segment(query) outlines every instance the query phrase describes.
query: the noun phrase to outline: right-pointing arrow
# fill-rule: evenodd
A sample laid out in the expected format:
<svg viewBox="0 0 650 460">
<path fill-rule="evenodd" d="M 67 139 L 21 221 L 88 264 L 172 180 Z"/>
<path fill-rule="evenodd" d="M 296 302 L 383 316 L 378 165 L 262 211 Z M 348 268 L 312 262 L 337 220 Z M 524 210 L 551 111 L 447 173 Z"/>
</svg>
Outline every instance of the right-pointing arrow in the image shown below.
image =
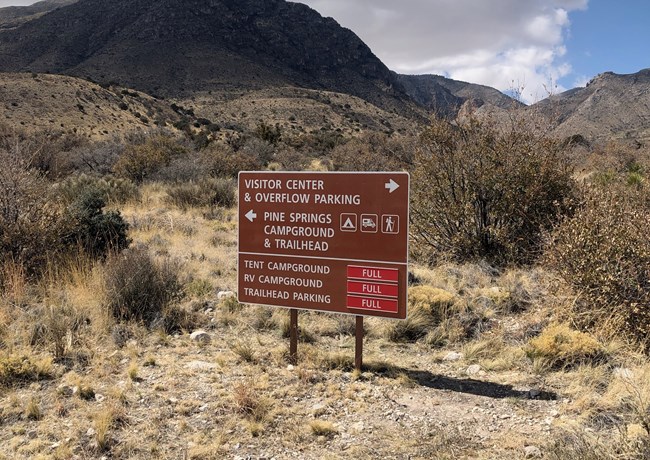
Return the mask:
<svg viewBox="0 0 650 460">
<path fill-rule="evenodd" d="M 385 184 L 385 188 L 389 190 L 389 193 L 393 193 L 398 187 L 399 189 L 399 184 L 397 183 L 392 179 L 391 179 Z"/>
<path fill-rule="evenodd" d="M 244 216 L 252 223 L 257 216 L 257 214 L 252 210 L 251 210 Z"/>
</svg>

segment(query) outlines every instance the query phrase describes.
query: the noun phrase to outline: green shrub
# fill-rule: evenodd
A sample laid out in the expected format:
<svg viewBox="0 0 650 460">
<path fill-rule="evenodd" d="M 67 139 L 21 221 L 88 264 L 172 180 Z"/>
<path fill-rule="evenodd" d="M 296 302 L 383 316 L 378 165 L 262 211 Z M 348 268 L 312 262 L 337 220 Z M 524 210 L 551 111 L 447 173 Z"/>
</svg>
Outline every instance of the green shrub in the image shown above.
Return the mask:
<svg viewBox="0 0 650 460">
<path fill-rule="evenodd" d="M 165 308 L 182 296 L 182 286 L 179 280 L 179 265 L 173 261 L 168 259 L 157 261 L 143 248 L 135 248 L 118 255 L 109 258 L 106 268 L 105 280 L 106 286 L 106 305 L 115 319 L 122 320 L 129 320 L 142 321 L 150 325 L 153 321 L 162 319 Z"/>
<path fill-rule="evenodd" d="M 123 219 L 118 211 L 103 212 L 105 203 L 98 189 L 86 189 L 83 194 L 74 201 L 69 208 L 70 221 L 72 225 L 71 232 L 66 238 L 70 243 L 75 243 L 85 250 L 85 252 L 94 257 L 102 257 L 112 250 L 118 252 L 128 247 L 130 240 L 127 236 L 128 225 Z"/>
<path fill-rule="evenodd" d="M 485 260 L 494 265 L 527 264 L 534 261 L 542 250 L 542 236 L 560 217 L 569 211 L 574 185 L 568 163 L 564 158 L 560 143 L 521 124 L 516 123 L 504 128 L 490 122 L 471 118 L 456 125 L 438 119 L 422 134 L 415 158 L 415 166 L 412 176 L 412 232 L 415 249 L 422 256 L 432 260 L 448 259 L 459 262 Z"/>
<path fill-rule="evenodd" d="M 582 327 L 591 328 L 609 328 L 615 334 L 626 333 L 648 348 L 650 344 L 650 231 L 650 195 L 647 189 L 611 185 L 606 188 L 594 186 L 586 188 L 584 201 L 574 217 L 563 222 L 553 234 L 547 250 L 546 262 L 581 295 L 571 311 L 573 321 Z"/>
</svg>

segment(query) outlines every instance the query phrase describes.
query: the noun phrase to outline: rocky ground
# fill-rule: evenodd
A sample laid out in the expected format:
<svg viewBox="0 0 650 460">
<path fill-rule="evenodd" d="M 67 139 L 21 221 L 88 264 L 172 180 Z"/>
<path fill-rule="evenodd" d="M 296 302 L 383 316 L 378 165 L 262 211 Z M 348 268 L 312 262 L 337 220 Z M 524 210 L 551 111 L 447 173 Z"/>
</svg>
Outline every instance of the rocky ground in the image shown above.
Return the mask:
<svg viewBox="0 0 650 460">
<path fill-rule="evenodd" d="M 0 458 L 31 458 L 38 453 L 46 458 L 239 458 L 243 459 L 282 458 L 494 458 L 538 456 L 555 422 L 563 419 L 563 396 L 542 387 L 535 379 L 519 372 L 486 373 L 479 364 L 469 365 L 461 352 L 432 353 L 371 338 L 366 341 L 364 372 L 358 373 L 350 369 L 354 340 L 349 336 L 321 339 L 312 344 L 300 343 L 300 362 L 295 366 L 286 364 L 287 340 L 274 333 L 259 333 L 242 324 L 224 326 L 219 317 L 220 310 L 207 311 L 216 327 L 203 334 L 133 338 L 122 348 L 103 355 L 100 349 L 85 373 L 57 363 L 57 378 L 23 387 L 4 395 Z M 37 398 L 41 413 L 39 420 L 25 419 L 23 409 L 32 398 Z M 103 433 L 100 420 L 103 413 L 112 414 L 108 429 Z"/>
</svg>

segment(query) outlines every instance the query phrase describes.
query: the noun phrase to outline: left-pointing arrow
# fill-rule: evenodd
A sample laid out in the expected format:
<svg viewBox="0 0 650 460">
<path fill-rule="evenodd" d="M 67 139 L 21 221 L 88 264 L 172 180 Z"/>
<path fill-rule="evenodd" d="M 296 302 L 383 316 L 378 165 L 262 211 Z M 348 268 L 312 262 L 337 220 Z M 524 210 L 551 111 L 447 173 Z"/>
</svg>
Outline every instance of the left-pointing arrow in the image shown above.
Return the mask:
<svg viewBox="0 0 650 460">
<path fill-rule="evenodd" d="M 244 216 L 252 223 L 257 216 L 257 214 L 252 210 L 251 210 Z"/>
</svg>

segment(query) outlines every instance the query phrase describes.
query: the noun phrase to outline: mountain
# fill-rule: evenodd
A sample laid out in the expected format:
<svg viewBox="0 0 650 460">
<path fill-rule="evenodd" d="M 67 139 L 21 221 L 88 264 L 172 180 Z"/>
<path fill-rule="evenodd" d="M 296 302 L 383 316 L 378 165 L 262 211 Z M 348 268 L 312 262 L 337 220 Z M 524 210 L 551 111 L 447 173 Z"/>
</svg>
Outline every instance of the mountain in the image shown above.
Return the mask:
<svg viewBox="0 0 650 460">
<path fill-rule="evenodd" d="M 555 132 L 566 137 L 579 134 L 591 141 L 601 142 L 610 139 L 626 139 L 644 142 L 650 141 L 650 69 L 645 69 L 633 74 L 621 75 L 610 72 L 603 73 L 593 79 L 583 88 L 576 88 L 548 98 L 532 106 L 529 110 L 538 110 L 550 118 L 555 125 Z"/>
<path fill-rule="evenodd" d="M 180 106 L 197 118 L 209 119 L 213 124 L 235 130 L 254 128 L 263 120 L 296 132 L 335 131 L 349 136 L 362 131 L 417 132 L 431 113 L 451 119 L 470 112 L 507 115 L 511 109 L 541 113 L 551 120 L 557 134 L 564 137 L 580 134 L 589 141 L 601 142 L 611 138 L 650 140 L 650 68 L 631 75 L 618 75 L 608 72 L 596 77 L 587 87 L 574 89 L 526 107 L 495 89 L 432 75 L 400 75 L 390 71 L 354 33 L 302 4 L 278 0 L 46 0 L 27 7 L 0 8 L 0 65 L 5 93 L 19 94 L 37 81 L 24 75 L 61 74 L 100 84 L 103 89 L 127 88 L 148 96 L 158 104 Z M 60 103 L 44 99 L 31 108 L 26 100 L 21 113 L 16 106 L 5 105 L 6 120 L 19 119 L 29 124 L 29 115 L 50 102 L 53 114 Z M 103 132 L 100 116 L 93 127 L 80 124 L 93 137 Z M 143 112 L 133 105 L 132 114 Z M 171 115 L 163 118 L 173 123 Z M 107 94 L 104 101 L 113 101 Z"/>
<path fill-rule="evenodd" d="M 44 14 L 60 7 L 74 3 L 78 0 L 44 0 L 28 6 L 15 6 L 0 8 L 0 30 L 14 28 L 19 26 Z"/>
<path fill-rule="evenodd" d="M 16 72 L 51 72 L 86 78 L 104 84 L 112 82 L 152 94 L 169 97 L 186 97 L 204 91 L 214 91 L 234 97 L 245 91 L 271 87 L 291 86 L 345 93 L 361 98 L 385 109 L 416 115 L 414 107 L 389 70 L 353 32 L 340 26 L 332 18 L 324 18 L 306 5 L 277 0 L 80 0 L 76 3 L 55 10 L 13 29 L 0 32 L 0 70 Z"/>
<path fill-rule="evenodd" d="M 458 81 L 437 75 L 401 75 L 395 74 L 397 79 L 409 96 L 420 105 L 439 116 L 447 118 L 455 118 L 463 106 L 469 101 L 477 108 L 487 104 L 494 107 L 504 109 L 514 109 L 523 107 L 523 104 L 491 87 Z"/>
</svg>

